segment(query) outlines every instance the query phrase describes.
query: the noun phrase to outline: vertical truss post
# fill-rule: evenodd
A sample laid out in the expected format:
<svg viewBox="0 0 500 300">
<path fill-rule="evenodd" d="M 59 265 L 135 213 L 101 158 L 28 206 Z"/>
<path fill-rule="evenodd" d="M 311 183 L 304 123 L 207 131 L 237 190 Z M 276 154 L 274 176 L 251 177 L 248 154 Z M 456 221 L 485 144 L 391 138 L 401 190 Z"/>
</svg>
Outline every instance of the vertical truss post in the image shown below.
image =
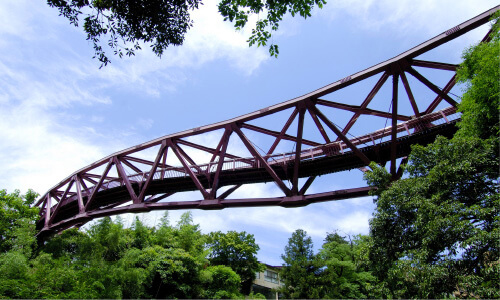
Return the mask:
<svg viewBox="0 0 500 300">
<path fill-rule="evenodd" d="M 81 189 L 80 177 L 77 173 L 74 178 L 76 184 L 77 198 L 78 203 L 79 213 L 83 213 L 84 211 L 84 207 L 82 194 Z"/>
<path fill-rule="evenodd" d="M 47 193 L 47 198 L 45 202 L 46 207 L 45 210 L 45 227 L 48 227 L 50 223 L 51 215 L 51 198 L 50 193 L 51 192 Z"/>
<path fill-rule="evenodd" d="M 392 121 L 391 144 L 391 161 L 390 172 L 394 179 L 396 175 L 396 167 L 397 135 L 397 121 L 398 99 L 398 90 L 399 74 L 395 72 L 393 75 L 393 89 L 392 94 L 393 92 L 392 107 Z"/>
<path fill-rule="evenodd" d="M 217 166 L 216 172 L 214 176 L 213 181 L 212 188 L 210 192 L 210 199 L 215 199 L 216 195 L 216 192 L 219 186 L 220 173 L 222 169 L 230 137 L 232 133 L 232 131 L 229 126 L 227 126 L 223 136 L 221 140 L 222 145 L 221 150 L 219 156 L 219 160 Z"/>
<path fill-rule="evenodd" d="M 299 110 L 299 118 L 297 128 L 297 134 L 296 151 L 294 163 L 294 169 L 292 185 L 292 195 L 297 195 L 298 193 L 298 178 L 299 168 L 301 156 L 301 150 L 304 120 L 305 111 L 305 107 L 300 107 Z"/>
</svg>

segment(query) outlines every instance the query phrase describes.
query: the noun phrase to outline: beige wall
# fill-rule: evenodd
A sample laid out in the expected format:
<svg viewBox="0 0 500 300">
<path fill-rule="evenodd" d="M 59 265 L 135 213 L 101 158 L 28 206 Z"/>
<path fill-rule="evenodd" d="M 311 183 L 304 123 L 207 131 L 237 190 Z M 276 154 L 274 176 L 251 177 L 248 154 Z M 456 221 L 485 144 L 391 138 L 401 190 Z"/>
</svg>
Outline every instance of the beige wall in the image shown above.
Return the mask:
<svg viewBox="0 0 500 300">
<path fill-rule="evenodd" d="M 265 272 L 260 272 L 258 277 L 254 282 L 254 284 L 269 288 L 274 289 L 272 288 L 277 288 L 281 285 L 278 283 L 280 283 L 279 279 L 278 270 L 277 270 L 269 268 L 264 271 Z M 277 276 L 278 282 L 276 283 L 272 282 L 268 280 L 266 280 L 266 272 L 268 271 L 272 272 L 278 275 Z"/>
</svg>

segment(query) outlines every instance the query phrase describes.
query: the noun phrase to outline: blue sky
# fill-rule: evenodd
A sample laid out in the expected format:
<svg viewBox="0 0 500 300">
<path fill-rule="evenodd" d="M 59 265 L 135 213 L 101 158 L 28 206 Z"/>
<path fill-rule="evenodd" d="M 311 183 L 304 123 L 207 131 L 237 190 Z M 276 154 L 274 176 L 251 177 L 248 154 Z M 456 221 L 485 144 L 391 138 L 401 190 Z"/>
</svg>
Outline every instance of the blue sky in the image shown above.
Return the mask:
<svg viewBox="0 0 500 300">
<path fill-rule="evenodd" d="M 249 48 L 246 41 L 250 31 L 237 32 L 218 15 L 214 1 L 208 1 L 192 15 L 196 26 L 187 34 L 184 46 L 168 49 L 161 60 L 147 50 L 139 52 L 135 57 L 122 59 L 112 57 L 112 64 L 100 70 L 98 61 L 92 60 L 93 50 L 81 29 L 75 28 L 42 1 L 22 0 L 0 1 L 0 142 L 0 189 L 25 191 L 31 188 L 42 194 L 58 182 L 78 169 L 114 152 L 161 136 L 239 116 L 304 94 L 390 58 L 428 39 L 497 5 L 496 1 L 431 1 L 348 0 L 331 1 L 321 10 L 315 10 L 311 19 L 286 18 L 272 40 L 280 46 L 279 59 L 270 58 L 265 48 Z M 349 234 L 368 233 L 368 221 L 374 209 L 371 197 L 318 204 L 295 209 L 275 208 L 228 209 L 220 211 L 193 211 L 194 220 L 206 232 L 217 230 L 243 230 L 253 234 L 260 246 L 259 260 L 271 264 L 281 264 L 280 256 L 292 232 L 299 228 L 305 229 L 319 248 L 326 233 L 336 230 Z M 462 49 L 480 40 L 487 30 L 486 25 L 446 47 L 431 54 L 425 59 L 459 63 Z M 321 178 L 316 189 L 332 190 L 363 185 L 361 171 L 353 170 L 344 174 Z M 274 184 L 243 187 L 236 196 L 244 197 L 272 197 L 278 193 Z M 161 217 L 161 212 L 140 215 L 144 221 L 153 224 Z M 347 104 L 357 93 L 352 90 L 341 95 Z M 175 223 L 182 211 L 173 211 L 170 219 Z M 203 143 L 211 143 L 211 137 L 204 137 Z M 350 104 L 360 105 L 359 98 Z M 198 194 L 185 196 L 200 199 Z"/>
</svg>

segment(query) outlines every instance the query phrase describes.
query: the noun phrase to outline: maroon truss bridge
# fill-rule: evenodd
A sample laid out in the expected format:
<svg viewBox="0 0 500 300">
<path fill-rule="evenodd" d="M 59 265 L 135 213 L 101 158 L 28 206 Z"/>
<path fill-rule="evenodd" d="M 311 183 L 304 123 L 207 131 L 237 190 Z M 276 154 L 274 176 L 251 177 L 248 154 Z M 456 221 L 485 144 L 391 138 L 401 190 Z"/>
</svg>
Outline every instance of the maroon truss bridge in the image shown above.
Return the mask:
<svg viewBox="0 0 500 300">
<path fill-rule="evenodd" d="M 413 144 L 429 144 L 437 135 L 452 136 L 460 116 L 456 111 L 457 103 L 451 91 L 455 84 L 456 64 L 421 59 L 436 49 L 455 50 L 449 42 L 488 22 L 491 15 L 500 8 L 498 6 L 480 15 L 454 27 L 423 43 L 393 58 L 304 95 L 233 119 L 165 136 L 113 154 L 75 172 L 46 192 L 36 204 L 40 209 L 40 220 L 37 225 L 41 237 L 74 226 L 79 226 L 95 218 L 130 212 L 145 212 L 153 210 L 190 209 L 218 209 L 235 207 L 268 206 L 296 207 L 316 202 L 338 200 L 368 195 L 370 187 L 361 187 L 318 193 L 308 193 L 309 188 L 318 176 L 357 168 L 364 170 L 373 161 L 381 164 L 390 163 L 389 168 L 395 179 L 401 176 L 401 167 Z M 243 185 L 274 181 L 282 196 L 267 198 L 228 198 Z M 201 195 L 200 200 L 188 200 L 172 201 L 172 195 L 197 190 Z M 217 140 L 212 147 L 207 140 Z M 365 87 L 367 94 L 359 94 Z M 434 83 L 446 78 L 442 84 Z"/>
</svg>

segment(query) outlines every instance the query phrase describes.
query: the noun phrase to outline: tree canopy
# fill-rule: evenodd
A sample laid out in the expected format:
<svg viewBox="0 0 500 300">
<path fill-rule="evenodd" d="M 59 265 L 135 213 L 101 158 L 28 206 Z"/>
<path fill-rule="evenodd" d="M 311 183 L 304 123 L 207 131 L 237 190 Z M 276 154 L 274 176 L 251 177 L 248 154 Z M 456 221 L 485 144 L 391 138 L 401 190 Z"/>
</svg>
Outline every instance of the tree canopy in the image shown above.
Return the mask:
<svg viewBox="0 0 500 300">
<path fill-rule="evenodd" d="M 463 53 L 464 60 L 458 72 L 458 81 L 466 83 L 466 89 L 459 108 L 462 113 L 462 120 L 458 131 L 452 139 L 440 137 L 433 143 L 427 146 L 413 146 L 403 179 L 391 183 L 389 172 L 379 166 L 372 164 L 373 172 L 366 173 L 367 182 L 377 187 L 376 211 L 370 223 L 370 234 L 373 240 L 370 250 L 370 260 L 374 273 L 383 283 L 385 297 L 418 298 L 440 298 L 452 296 L 465 297 L 500 298 L 500 284 L 498 280 L 500 273 L 500 250 L 498 242 L 500 235 L 500 198 L 498 182 L 499 177 L 498 168 L 500 164 L 498 145 L 499 85 L 499 63 L 500 43 L 498 25 L 494 24 L 490 41 L 469 48 Z"/>
<path fill-rule="evenodd" d="M 18 250 L 23 252 L 29 256 L 31 252 L 32 245 L 34 241 L 35 223 L 38 217 L 38 208 L 32 207 L 31 206 L 39 195 L 30 189 L 25 195 L 21 195 L 18 189 L 9 195 L 6 190 L 0 190 L 0 253 L 12 250 Z"/>
<path fill-rule="evenodd" d="M 255 279 L 256 273 L 262 270 L 262 266 L 257 259 L 257 253 L 260 248 L 256 243 L 253 235 L 243 232 L 229 231 L 225 233 L 218 231 L 209 234 L 208 244 L 207 244 L 210 249 L 209 259 L 212 265 L 223 265 L 228 266 L 238 274 L 242 283 L 241 290 L 245 295 L 250 293 L 252 283 Z"/>
<path fill-rule="evenodd" d="M 297 299 L 306 298 L 328 298 L 332 299 L 353 298 L 375 298 L 380 296 L 376 277 L 372 275 L 366 262 L 368 254 L 368 246 L 371 237 L 361 235 L 355 236 L 342 236 L 336 232 L 327 234 L 325 241 L 318 253 L 314 254 L 312 240 L 304 230 L 298 229 L 291 236 L 282 256 L 284 263 L 280 273 L 280 278 L 283 285 L 279 290 L 285 298 Z"/>
<path fill-rule="evenodd" d="M 372 298 L 377 295 L 375 286 L 376 279 L 371 273 L 363 261 L 364 256 L 369 238 L 365 236 L 358 235 L 353 238 L 348 240 L 337 233 L 330 233 L 327 236 L 323 245 L 318 254 L 320 262 L 323 267 L 321 276 L 322 282 L 323 297 L 334 299 L 349 298 Z"/>
<path fill-rule="evenodd" d="M 283 268 L 280 274 L 283 284 L 281 291 L 286 298 L 320 298 L 319 284 L 317 274 L 318 276 L 319 268 L 313 250 L 312 238 L 308 236 L 306 231 L 298 228 L 289 239 L 284 251 L 281 257 L 284 262 Z"/>
<path fill-rule="evenodd" d="M 231 265 L 211 264 L 208 257 L 213 257 L 206 242 L 209 238 L 199 230 L 199 225 L 194 224 L 190 212 L 184 213 L 176 226 L 171 226 L 166 213 L 157 227 L 148 227 L 136 217 L 130 228 L 125 228 L 120 218 L 113 220 L 107 216 L 93 223 L 87 230 L 69 229 L 51 238 L 44 243 L 36 244 L 34 222 L 38 216 L 38 208 L 29 207 L 37 195 L 30 190 L 24 197 L 17 191 L 10 194 L 3 190 L 0 194 L 1 237 L 0 246 L 0 298 L 64 298 L 81 299 L 85 298 L 106 299 L 135 298 L 241 298 L 242 283 L 239 275 L 231 266 L 246 265 L 245 258 L 234 256 Z M 253 238 L 253 236 L 235 232 L 235 235 Z M 224 256 L 222 248 L 218 254 Z"/>
<path fill-rule="evenodd" d="M 203 4 L 201 0 L 178 0 L 174 1 L 156 0 L 47 0 L 49 5 L 58 9 L 60 14 L 66 18 L 75 26 L 82 26 L 88 40 L 93 43 L 94 55 L 101 63 L 101 67 L 107 65 L 110 61 L 106 52 L 108 48 L 118 57 L 135 55 L 135 51 L 140 50 L 142 43 L 150 44 L 151 49 L 159 58 L 169 46 L 179 46 L 183 44 L 187 32 L 194 24 L 189 13 Z M 312 9 L 316 6 L 320 8 L 325 4 L 326 0 L 290 0 L 284 1 L 262 0 L 221 0 L 218 5 L 219 12 L 226 20 L 234 23 L 235 29 L 240 30 L 246 26 L 251 15 L 259 15 L 259 19 L 256 23 L 248 40 L 249 45 L 266 46 L 272 35 L 271 32 L 278 30 L 279 24 L 288 13 L 292 16 L 299 15 L 305 18 L 310 17 Z M 277 44 L 270 44 L 269 49 L 270 56 L 277 56 L 279 52 Z M 101 40 L 107 38 L 107 43 Z"/>
<path fill-rule="evenodd" d="M 499 20 L 500 14 L 496 13 L 492 26 L 489 42 L 483 42 L 470 47 L 464 51 L 463 56 L 464 60 L 461 64 L 457 72 L 457 81 L 465 84 L 466 88 L 459 106 L 459 110 L 462 114 L 459 135 L 471 137 L 478 137 L 484 139 L 497 139 L 500 134 L 499 127 L 500 95 L 500 55 L 500 47 Z"/>
</svg>

